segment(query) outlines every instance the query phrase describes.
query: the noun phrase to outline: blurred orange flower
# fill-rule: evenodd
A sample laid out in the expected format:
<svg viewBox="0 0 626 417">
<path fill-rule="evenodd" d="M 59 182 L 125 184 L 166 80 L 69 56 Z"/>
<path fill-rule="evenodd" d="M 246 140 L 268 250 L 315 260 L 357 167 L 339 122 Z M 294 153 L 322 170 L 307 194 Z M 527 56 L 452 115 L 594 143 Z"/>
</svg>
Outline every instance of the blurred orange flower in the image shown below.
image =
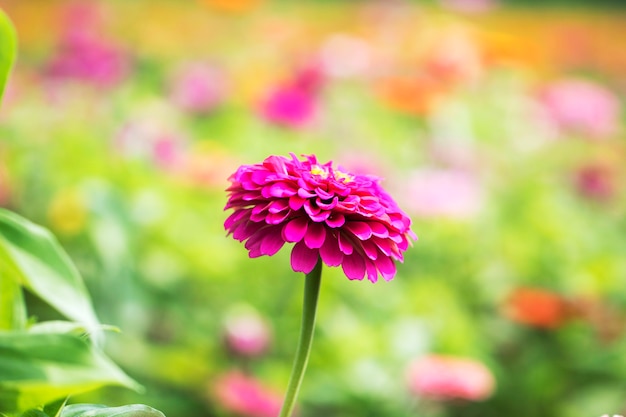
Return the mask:
<svg viewBox="0 0 626 417">
<path fill-rule="evenodd" d="M 239 13 L 240 12 L 246 12 L 251 10 L 258 6 L 263 0 L 198 0 L 200 4 L 202 4 L 208 7 L 222 11 Z"/>
<path fill-rule="evenodd" d="M 567 319 L 571 317 L 571 308 L 568 301 L 559 294 L 545 290 L 536 288 L 518 288 L 511 293 L 505 302 L 504 309 L 504 314 L 513 321 L 535 327 L 550 329 L 556 328 L 563 324 Z"/>
<path fill-rule="evenodd" d="M 382 101 L 390 107 L 400 111 L 416 115 L 423 115 L 428 114 L 437 101 L 444 93 L 442 85 L 431 78 L 415 76 L 416 77 L 392 77 L 382 80 L 376 87 L 378 93 Z"/>
</svg>

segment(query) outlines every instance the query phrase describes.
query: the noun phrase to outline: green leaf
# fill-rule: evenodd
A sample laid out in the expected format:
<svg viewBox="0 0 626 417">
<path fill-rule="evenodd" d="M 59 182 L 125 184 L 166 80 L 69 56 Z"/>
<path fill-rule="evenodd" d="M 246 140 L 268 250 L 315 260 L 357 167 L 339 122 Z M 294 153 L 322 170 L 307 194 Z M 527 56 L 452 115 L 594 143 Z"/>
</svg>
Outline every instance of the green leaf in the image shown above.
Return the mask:
<svg viewBox="0 0 626 417">
<path fill-rule="evenodd" d="M 69 397 L 64 398 L 50 403 L 45 405 L 43 409 L 44 413 L 49 417 L 60 417 L 61 413 L 67 402 Z"/>
<path fill-rule="evenodd" d="M 62 334 L 31 334 L 19 332 L 0 332 L 0 412 L 15 412 L 37 407 L 65 397 L 99 388 L 105 385 L 119 385 L 138 390 L 142 388 L 92 344 L 74 335 Z"/>
<path fill-rule="evenodd" d="M 52 306 L 67 317 L 85 325 L 89 332 L 97 335 L 101 335 L 100 324 L 93 309 L 90 297 L 79 273 L 64 250 L 60 246 L 55 237 L 47 230 L 27 220 L 8 210 L 0 209 L 0 271 L 3 271 L 3 277 L 8 276 L 20 283 Z"/>
<path fill-rule="evenodd" d="M 139 404 L 128 405 L 119 407 L 107 407 L 103 405 L 93 404 L 78 404 L 65 407 L 62 412 L 60 417 L 134 417 L 165 417 L 163 413 L 155 409 L 145 405 Z"/>
<path fill-rule="evenodd" d="M 15 30 L 11 22 L 4 12 L 0 9 L 0 100 L 2 96 L 7 79 L 14 62 L 16 53 L 17 45 Z"/>
<path fill-rule="evenodd" d="M 26 310 L 21 287 L 18 282 L 11 278 L 4 272 L 0 272 L 0 330 L 20 330 L 25 327 L 26 319 Z M 4 271 L 1 259 L 0 260 L 0 271 Z"/>
<path fill-rule="evenodd" d="M 89 335 L 89 331 L 83 324 L 74 322 L 56 320 L 52 320 L 33 324 L 28 329 L 28 333 L 42 333 L 65 334 L 73 334 L 77 336 Z M 119 327 L 104 324 L 100 326 L 101 330 L 107 331 L 120 332 Z"/>
</svg>

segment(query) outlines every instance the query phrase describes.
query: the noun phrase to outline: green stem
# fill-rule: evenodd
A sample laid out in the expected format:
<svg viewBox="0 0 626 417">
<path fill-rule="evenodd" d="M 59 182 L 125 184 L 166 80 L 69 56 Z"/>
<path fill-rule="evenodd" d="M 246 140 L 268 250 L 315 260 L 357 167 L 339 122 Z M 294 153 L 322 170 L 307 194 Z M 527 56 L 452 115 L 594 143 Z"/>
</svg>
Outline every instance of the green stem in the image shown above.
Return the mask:
<svg viewBox="0 0 626 417">
<path fill-rule="evenodd" d="M 315 324 L 316 311 L 321 279 L 322 262 L 320 258 L 312 271 L 306 275 L 304 293 L 301 328 L 299 341 L 286 394 L 279 417 L 290 417 L 294 408 L 296 400 L 303 378 L 307 365 L 311 348 Z"/>
</svg>

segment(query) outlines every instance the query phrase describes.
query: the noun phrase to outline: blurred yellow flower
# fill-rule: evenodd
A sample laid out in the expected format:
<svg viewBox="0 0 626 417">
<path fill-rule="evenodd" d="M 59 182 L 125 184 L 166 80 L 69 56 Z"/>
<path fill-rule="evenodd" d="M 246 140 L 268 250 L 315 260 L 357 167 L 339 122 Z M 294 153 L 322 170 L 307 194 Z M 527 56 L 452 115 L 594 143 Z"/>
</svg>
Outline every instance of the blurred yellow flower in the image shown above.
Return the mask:
<svg viewBox="0 0 626 417">
<path fill-rule="evenodd" d="M 71 235 L 79 233 L 85 226 L 87 215 L 86 205 L 82 195 L 76 189 L 65 189 L 56 194 L 49 205 L 47 215 L 51 226 L 56 232 L 67 235 Z"/>
</svg>

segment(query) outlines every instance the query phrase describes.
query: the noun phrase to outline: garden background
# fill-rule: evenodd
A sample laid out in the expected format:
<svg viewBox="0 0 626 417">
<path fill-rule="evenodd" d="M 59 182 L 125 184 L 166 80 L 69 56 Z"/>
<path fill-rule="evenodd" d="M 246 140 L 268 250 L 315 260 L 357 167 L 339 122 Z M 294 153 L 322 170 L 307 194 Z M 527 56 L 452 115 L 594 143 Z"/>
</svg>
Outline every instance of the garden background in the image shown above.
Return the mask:
<svg viewBox="0 0 626 417">
<path fill-rule="evenodd" d="M 418 238 L 392 282 L 348 281 L 339 268 L 325 268 L 314 347 L 298 407 L 299 416 L 497 416 L 572 417 L 626 412 L 626 291 L 626 157 L 624 98 L 626 91 L 626 12 L 617 2 L 579 3 L 494 2 L 485 0 L 399 1 L 357 1 L 203 0 L 183 2 L 152 0 L 92 2 L 1 0 L 0 5 L 15 23 L 19 40 L 19 54 L 0 113 L 0 204 L 52 230 L 85 278 L 101 321 L 121 328 L 121 333 L 107 333 L 106 352 L 146 389 L 143 393 L 112 387 L 76 397 L 71 401 L 114 404 L 146 403 L 172 416 L 270 416 L 287 383 L 299 325 L 302 277 L 291 270 L 287 251 L 253 260 L 224 230 L 227 179 L 240 165 L 260 162 L 270 154 L 316 154 L 321 161 L 331 160 L 352 172 L 376 174 L 412 220 Z M 424 390 L 438 375 L 413 374 L 417 361 L 436 354 L 466 359 L 487 367 L 495 383 L 479 388 L 461 372 L 457 383 L 483 393 L 475 396 Z M 29 312 L 43 320 L 57 315 L 35 297 L 28 298 Z M 238 401 L 254 394 L 261 405 L 255 410 L 237 411 Z"/>
</svg>

